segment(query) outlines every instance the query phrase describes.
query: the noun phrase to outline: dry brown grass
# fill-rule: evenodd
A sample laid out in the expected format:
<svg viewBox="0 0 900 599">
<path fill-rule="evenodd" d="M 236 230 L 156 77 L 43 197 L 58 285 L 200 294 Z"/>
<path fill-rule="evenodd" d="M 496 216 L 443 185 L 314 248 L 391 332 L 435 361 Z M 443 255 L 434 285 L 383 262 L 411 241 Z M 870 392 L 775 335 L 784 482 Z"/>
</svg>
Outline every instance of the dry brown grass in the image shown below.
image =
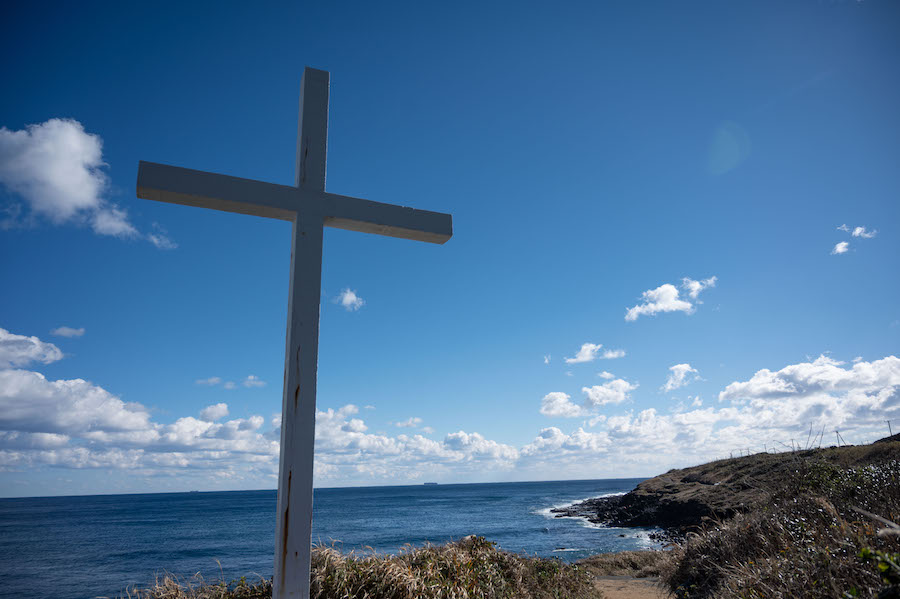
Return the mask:
<svg viewBox="0 0 900 599">
<path fill-rule="evenodd" d="M 661 578 L 678 597 L 735 599 L 740 598 L 790 598 L 877 597 L 885 585 L 876 568 L 859 557 L 863 548 L 892 552 L 900 552 L 900 536 L 877 536 L 878 523 L 855 512 L 852 507 L 857 506 L 896 521 L 900 511 L 900 461 L 889 460 L 879 464 L 856 468 L 845 468 L 829 462 L 798 462 L 790 484 L 770 496 L 767 504 L 723 522 L 710 523 L 698 534 L 690 534 L 663 565 Z"/>
<path fill-rule="evenodd" d="M 637 578 L 656 577 L 660 576 L 660 568 L 663 562 L 669 557 L 667 551 L 647 550 L 641 551 L 626 551 L 615 553 L 598 554 L 578 561 L 577 564 L 594 576 L 627 576 Z"/>
<path fill-rule="evenodd" d="M 591 577 L 584 569 L 552 559 L 532 558 L 500 551 L 490 542 L 480 537 L 468 537 L 460 541 L 440 546 L 409 547 L 398 555 L 342 553 L 331 547 L 316 547 L 312 555 L 311 597 L 315 599 L 474 599 L 599 599 L 591 584 Z M 272 589 L 270 581 L 206 584 L 201 581 L 179 581 L 166 577 L 150 589 L 133 591 L 124 596 L 136 599 L 262 599 L 271 597 Z"/>
</svg>

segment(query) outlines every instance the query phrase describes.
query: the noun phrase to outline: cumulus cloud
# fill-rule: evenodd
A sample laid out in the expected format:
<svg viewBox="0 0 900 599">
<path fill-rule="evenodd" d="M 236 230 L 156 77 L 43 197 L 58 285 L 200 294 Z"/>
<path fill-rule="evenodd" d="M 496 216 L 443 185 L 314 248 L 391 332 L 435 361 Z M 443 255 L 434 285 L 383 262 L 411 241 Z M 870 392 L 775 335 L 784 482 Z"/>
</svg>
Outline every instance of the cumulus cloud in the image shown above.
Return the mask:
<svg viewBox="0 0 900 599">
<path fill-rule="evenodd" d="M 85 328 L 74 328 L 66 326 L 62 326 L 52 330 L 51 333 L 53 335 L 72 338 L 73 337 L 79 337 L 83 336 L 85 332 Z"/>
<path fill-rule="evenodd" d="M 0 430 L 8 431 L 52 433 L 79 435 L 95 431 L 125 432 L 146 430 L 149 425 L 149 412 L 138 404 L 127 404 L 103 389 L 81 379 L 50 381 L 39 373 L 18 369 L 0 370 Z"/>
<path fill-rule="evenodd" d="M 690 298 L 697 299 L 701 291 L 711 287 L 715 287 L 715 285 L 718 277 L 714 276 L 703 280 L 694 280 L 686 277 L 682 279 L 682 287 L 688 294 Z"/>
<path fill-rule="evenodd" d="M 615 375 L 611 373 L 606 371 L 601 371 L 603 372 L 598 373 L 598 376 L 604 379 L 609 380 L 615 378 Z"/>
<path fill-rule="evenodd" d="M 666 393 L 684 386 L 698 378 L 698 371 L 689 364 L 684 363 L 674 365 L 669 368 L 670 372 L 666 382 L 661 389 Z"/>
<path fill-rule="evenodd" d="M 110 186 L 102 154 L 102 141 L 99 135 L 87 133 L 81 123 L 72 119 L 53 118 L 42 123 L 28 125 L 22 130 L 0 129 L 0 183 L 21 200 L 29 210 L 23 211 L 22 204 L 11 204 L 5 209 L 9 217 L 0 225 L 8 227 L 43 218 L 55 225 L 72 224 L 88 226 L 97 234 L 125 238 L 144 237 L 160 249 L 172 249 L 178 246 L 160 229 L 143 236 L 130 221 L 126 211 L 109 200 L 107 196 Z"/>
<path fill-rule="evenodd" d="M 467 433 L 463 431 L 447 434 L 444 441 L 444 445 L 451 450 L 461 453 L 464 459 L 468 461 L 481 458 L 487 458 L 493 461 L 504 462 L 512 462 L 518 458 L 518 450 L 511 446 L 487 439 L 482 435 L 476 432 L 472 433 Z"/>
<path fill-rule="evenodd" d="M 608 349 L 603 351 L 601 358 L 604 359 L 615 359 L 624 357 L 626 354 L 625 350 L 621 349 L 611 350 Z"/>
<path fill-rule="evenodd" d="M 25 129 L 14 131 L 0 127 L 0 182 L 26 202 L 33 214 L 43 217 L 55 224 L 77 221 L 87 223 L 99 234 L 127 237 L 136 235 L 138 231 L 129 223 L 126 213 L 102 198 L 108 187 L 108 178 L 103 170 L 102 141 L 99 136 L 87 133 L 79 122 L 71 119 L 51 119 L 43 123 L 28 125 Z"/>
<path fill-rule="evenodd" d="M 552 417 L 581 417 L 584 413 L 582 407 L 570 401 L 570 395 L 560 392 L 550 392 L 543 398 L 540 409 L 541 414 Z"/>
<path fill-rule="evenodd" d="M 687 314 L 693 313 L 695 309 L 693 304 L 680 296 L 679 289 L 674 285 L 667 283 L 653 289 L 642 292 L 642 303 L 627 309 L 625 317 L 625 321 L 633 321 L 642 315 L 654 315 L 661 312 L 683 312 Z M 690 299 L 696 300 L 701 292 L 710 287 L 714 287 L 718 277 L 714 276 L 700 281 L 687 278 L 682 279 L 682 288 Z"/>
<path fill-rule="evenodd" d="M 604 372 L 599 375 L 608 380 L 604 383 L 590 387 L 583 387 L 582 392 L 586 395 L 581 406 L 572 401 L 570 395 L 562 392 L 552 392 L 545 395 L 541 402 L 540 413 L 546 416 L 571 418 L 592 417 L 591 426 L 603 420 L 604 416 L 597 414 L 597 409 L 604 406 L 622 404 L 630 399 L 630 394 L 638 386 L 623 379 L 617 379 L 610 373 Z"/>
<path fill-rule="evenodd" d="M 404 421 L 395 423 L 395 426 L 402 428 L 411 428 L 420 426 L 423 420 L 419 417 L 411 417 Z"/>
<path fill-rule="evenodd" d="M 225 417 L 229 412 L 228 407 L 226 403 L 218 403 L 213 405 L 208 406 L 201 411 L 200 414 L 201 419 L 206 421 L 213 422 Z"/>
<path fill-rule="evenodd" d="M 843 368 L 844 363 L 823 355 L 812 362 L 806 362 L 788 366 L 774 372 L 767 369 L 758 370 L 749 381 L 731 383 L 719 395 L 719 401 L 740 402 L 807 397 L 833 394 L 854 390 L 866 393 L 892 389 L 900 384 L 900 359 L 892 356 L 871 362 L 859 361 L 854 362 L 851 368 Z"/>
<path fill-rule="evenodd" d="M 845 253 L 849 250 L 849 242 L 843 241 L 836 244 L 833 248 L 831 252 L 832 255 L 837 255 Z"/>
<path fill-rule="evenodd" d="M 62 359 L 63 355 L 60 349 L 53 344 L 44 342 L 34 336 L 25 336 L 12 333 L 0 327 L 0 368 L 25 366 L 33 362 L 48 364 Z"/>
<path fill-rule="evenodd" d="M 345 287 L 341 292 L 334 300 L 334 301 L 348 311 L 357 311 L 366 303 L 363 299 L 357 295 L 355 291 Z"/>
<path fill-rule="evenodd" d="M 630 393 L 638 386 L 623 379 L 614 379 L 597 386 L 585 387 L 581 390 L 587 395 L 586 403 L 591 406 L 596 407 L 603 406 L 609 404 L 620 404 L 630 399 Z"/>
<path fill-rule="evenodd" d="M 578 363 L 589 362 L 595 360 L 603 344 L 584 343 L 573 358 L 565 358 L 565 363 Z"/>
<path fill-rule="evenodd" d="M 852 441 L 882 437 L 883 420 L 900 418 L 900 359 L 894 356 L 846 364 L 827 356 L 771 370 L 762 369 L 745 380 L 734 381 L 720 392 L 718 405 L 703 408 L 699 397 L 687 398 L 685 405 L 664 414 L 652 409 L 625 409 L 636 384 L 610 377 L 603 385 L 584 388 L 585 400 L 579 407 L 566 393 L 552 392 L 542 400 L 542 413 L 585 420 L 568 431 L 558 427 L 545 427 L 529 442 L 518 447 L 463 429 L 436 440 L 421 434 L 372 434 L 355 404 L 317 411 L 315 469 L 317 480 L 354 484 L 385 482 L 409 483 L 427 475 L 428 480 L 481 480 L 546 478 L 548 472 L 567 478 L 651 475 L 668 468 L 706 461 L 738 448 L 771 446 L 774 440 L 786 441 L 813 426 L 815 430 L 839 428 Z M 182 417 L 170 422 L 157 422 L 143 405 L 127 402 L 95 384 L 81 379 L 50 380 L 41 374 L 11 366 L 0 371 L 0 469 L 79 468 L 126 469 L 140 475 L 197 473 L 210 481 L 233 480 L 234 476 L 271 485 L 277 472 L 281 415 L 275 414 L 269 421 L 258 415 L 228 420 L 226 403 L 200 409 L 198 417 Z M 29 347 L 44 342 L 28 339 Z"/>
<path fill-rule="evenodd" d="M 551 360 L 551 356 L 548 354 L 549 355 L 544 355 L 543 360 L 544 364 L 550 364 Z"/>
</svg>

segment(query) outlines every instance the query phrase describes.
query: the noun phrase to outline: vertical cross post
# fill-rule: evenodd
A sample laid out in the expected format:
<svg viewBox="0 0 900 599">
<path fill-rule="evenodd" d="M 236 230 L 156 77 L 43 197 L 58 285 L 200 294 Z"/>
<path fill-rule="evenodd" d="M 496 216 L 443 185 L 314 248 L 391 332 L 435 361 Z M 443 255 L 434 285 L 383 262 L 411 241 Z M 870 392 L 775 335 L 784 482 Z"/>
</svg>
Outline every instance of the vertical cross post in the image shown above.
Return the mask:
<svg viewBox="0 0 900 599">
<path fill-rule="evenodd" d="M 307 67 L 302 78 L 295 179 L 295 185 L 291 187 L 144 161 L 139 162 L 136 192 L 139 198 L 283 220 L 292 222 L 292 246 L 281 431 L 273 599 L 309 599 L 313 466 L 314 462 L 318 336 L 324 226 L 399 238 L 442 244 L 452 237 L 452 219 L 449 215 L 333 194 L 325 192 L 329 81 L 329 73 Z"/>
<path fill-rule="evenodd" d="M 291 265 L 282 414 L 273 599 L 309 599 L 310 558 L 318 344 L 324 215 L 316 203 L 306 202 L 293 223 Z M 301 86 L 295 183 L 302 190 L 324 192 L 326 155 L 329 75 L 324 71 L 306 69 Z"/>
</svg>

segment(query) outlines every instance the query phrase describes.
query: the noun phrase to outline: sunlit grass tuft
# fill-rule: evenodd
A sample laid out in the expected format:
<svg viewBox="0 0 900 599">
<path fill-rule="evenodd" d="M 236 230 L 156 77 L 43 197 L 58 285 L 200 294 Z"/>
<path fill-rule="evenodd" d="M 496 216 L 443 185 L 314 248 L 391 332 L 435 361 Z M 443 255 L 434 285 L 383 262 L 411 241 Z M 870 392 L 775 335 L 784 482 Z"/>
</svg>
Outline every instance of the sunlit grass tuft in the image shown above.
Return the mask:
<svg viewBox="0 0 900 599">
<path fill-rule="evenodd" d="M 481 537 L 472 536 L 453 543 L 416 548 L 407 547 L 398 555 L 343 553 L 332 547 L 316 547 L 312 554 L 311 597 L 315 599 L 449 599 L 453 598 L 492 599 L 597 599 L 597 594 L 592 587 L 591 578 L 582 568 L 556 560 L 522 556 L 498 550 L 494 544 Z M 131 591 L 122 596 L 137 599 L 261 599 L 271 597 L 272 589 L 270 581 L 205 584 L 201 581 L 179 581 L 167 576 L 150 589 Z"/>
</svg>

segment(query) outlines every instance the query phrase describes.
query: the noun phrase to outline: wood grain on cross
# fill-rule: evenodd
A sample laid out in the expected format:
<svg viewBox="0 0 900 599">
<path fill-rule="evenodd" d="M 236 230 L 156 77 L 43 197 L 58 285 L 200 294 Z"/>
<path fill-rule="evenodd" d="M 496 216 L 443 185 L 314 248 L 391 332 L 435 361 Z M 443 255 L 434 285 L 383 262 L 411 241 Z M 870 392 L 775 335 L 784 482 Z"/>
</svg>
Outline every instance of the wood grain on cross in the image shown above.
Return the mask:
<svg viewBox="0 0 900 599">
<path fill-rule="evenodd" d="M 137 182 L 137 194 L 139 198 L 292 221 L 292 247 L 288 311 L 281 435 L 273 599 L 309 597 L 313 462 L 315 427 L 317 360 L 323 233 L 324 226 L 441 244 L 452 236 L 452 220 L 450 215 L 414 209 L 328 193 L 325 189 L 329 80 L 328 72 L 306 67 L 302 78 L 295 178 L 294 187 L 140 161 Z"/>
</svg>

